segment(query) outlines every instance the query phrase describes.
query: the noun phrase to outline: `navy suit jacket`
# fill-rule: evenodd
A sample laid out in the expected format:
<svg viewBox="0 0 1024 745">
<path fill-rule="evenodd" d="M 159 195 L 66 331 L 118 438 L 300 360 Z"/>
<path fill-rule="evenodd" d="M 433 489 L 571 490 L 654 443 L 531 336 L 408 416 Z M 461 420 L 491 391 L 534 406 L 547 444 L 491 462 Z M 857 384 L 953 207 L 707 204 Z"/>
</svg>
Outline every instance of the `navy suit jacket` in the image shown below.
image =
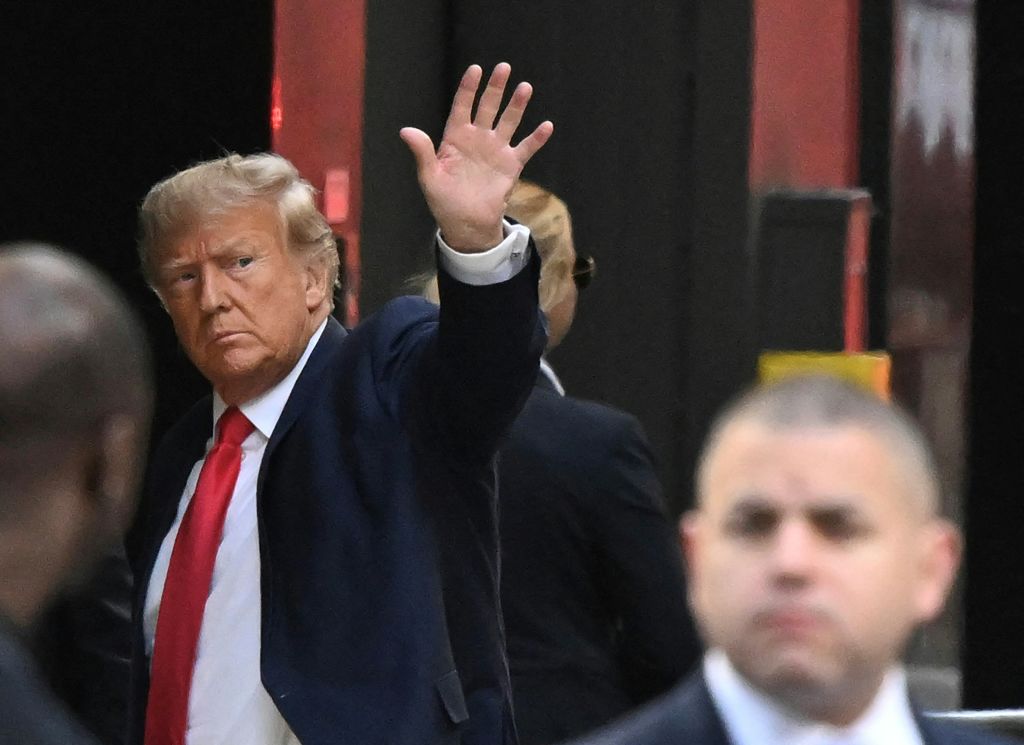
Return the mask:
<svg viewBox="0 0 1024 745">
<path fill-rule="evenodd" d="M 502 595 L 518 732 L 522 745 L 546 745 L 584 734 L 673 687 L 699 661 L 700 645 L 687 608 L 679 543 L 674 525 L 668 518 L 649 446 L 638 420 L 623 412 L 598 403 L 560 396 L 549 379 L 541 374 L 524 408 L 513 425 L 499 458 L 502 558 Z"/>
<path fill-rule="evenodd" d="M 350 333 L 331 319 L 301 374 L 267 446 L 257 483 L 262 605 L 261 670 L 263 684 L 302 745 L 347 743 L 401 745 L 456 743 L 495 745 L 515 742 L 498 601 L 498 554 L 493 455 L 532 386 L 545 337 L 535 300 L 539 263 L 534 250 L 531 265 L 507 282 L 481 287 L 464 285 L 441 272 L 442 310 L 418 298 L 400 298 Z M 148 685 L 148 661 L 144 655 L 141 614 L 155 557 L 172 522 L 187 477 L 211 432 L 211 401 L 207 397 L 168 433 L 152 460 L 147 479 L 145 514 L 130 546 L 136 574 L 132 743 L 141 742 Z"/>
<path fill-rule="evenodd" d="M 577 741 L 574 745 L 732 745 L 722 721 L 714 705 L 702 674 L 695 673 L 668 694 L 632 715 L 587 738 Z M 916 719 L 925 745 L 1014 745 L 1015 741 L 984 731 L 933 719 L 917 714 Z"/>
</svg>

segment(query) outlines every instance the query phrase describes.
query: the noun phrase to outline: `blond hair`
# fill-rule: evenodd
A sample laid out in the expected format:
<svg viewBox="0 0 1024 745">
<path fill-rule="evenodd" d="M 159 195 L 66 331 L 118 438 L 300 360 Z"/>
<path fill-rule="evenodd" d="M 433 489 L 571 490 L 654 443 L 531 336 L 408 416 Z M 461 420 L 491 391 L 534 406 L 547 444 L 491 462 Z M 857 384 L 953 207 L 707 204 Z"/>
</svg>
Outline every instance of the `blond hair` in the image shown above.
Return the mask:
<svg viewBox="0 0 1024 745">
<path fill-rule="evenodd" d="M 539 287 L 539 301 L 541 309 L 548 312 L 564 298 L 571 280 L 575 255 L 573 244 L 571 218 L 566 204 L 551 192 L 531 182 L 521 180 L 512 191 L 506 211 L 507 216 L 529 227 L 542 262 Z"/>
<path fill-rule="evenodd" d="M 311 265 L 318 263 L 325 268 L 329 287 L 336 287 L 339 270 L 339 258 L 331 227 L 316 208 L 313 188 L 289 161 L 277 154 L 263 153 L 246 156 L 235 154 L 197 164 L 158 183 L 149 191 L 140 209 L 138 250 L 143 273 L 150 285 L 155 287 L 155 257 L 199 220 L 258 203 L 267 203 L 277 208 L 290 250 L 302 257 Z"/>
</svg>

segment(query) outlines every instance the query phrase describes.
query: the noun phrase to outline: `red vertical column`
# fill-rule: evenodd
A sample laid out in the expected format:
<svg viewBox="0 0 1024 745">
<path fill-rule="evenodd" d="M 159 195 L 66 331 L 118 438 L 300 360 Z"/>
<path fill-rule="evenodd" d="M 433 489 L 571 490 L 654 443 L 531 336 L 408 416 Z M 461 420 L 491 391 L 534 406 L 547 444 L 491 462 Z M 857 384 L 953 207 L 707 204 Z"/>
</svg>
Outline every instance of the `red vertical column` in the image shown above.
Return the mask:
<svg viewBox="0 0 1024 745">
<path fill-rule="evenodd" d="M 775 187 L 804 188 L 855 187 L 858 177 L 859 135 L 859 59 L 858 44 L 859 0 L 754 0 L 753 100 L 751 114 L 751 141 L 749 176 L 752 191 Z"/>
<path fill-rule="evenodd" d="M 754 17 L 750 156 L 748 176 L 752 194 L 775 189 L 816 190 L 856 187 L 858 181 L 859 141 L 859 0 L 753 0 Z M 846 245 L 847 272 L 844 303 L 846 351 L 861 351 L 865 339 L 866 269 L 869 217 L 863 208 L 852 214 Z"/>
<path fill-rule="evenodd" d="M 342 310 L 345 322 L 352 325 L 358 320 L 359 264 L 359 228 L 361 209 L 361 166 L 365 55 L 365 0 L 277 0 L 275 11 L 275 56 L 271 119 L 273 149 L 289 159 L 320 192 L 320 206 L 339 241 L 343 271 Z"/>
</svg>

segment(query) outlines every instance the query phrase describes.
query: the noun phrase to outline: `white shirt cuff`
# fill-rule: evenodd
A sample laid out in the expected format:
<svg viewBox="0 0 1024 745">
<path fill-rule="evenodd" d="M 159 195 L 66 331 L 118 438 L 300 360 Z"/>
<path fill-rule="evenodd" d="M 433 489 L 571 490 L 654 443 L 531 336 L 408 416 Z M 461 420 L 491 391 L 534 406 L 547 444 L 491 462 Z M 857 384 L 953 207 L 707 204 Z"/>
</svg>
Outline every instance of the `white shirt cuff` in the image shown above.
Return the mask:
<svg viewBox="0 0 1024 745">
<path fill-rule="evenodd" d="M 473 285 L 481 285 L 494 284 L 506 281 L 518 274 L 527 264 L 530 258 L 529 239 L 529 229 L 523 225 L 510 223 L 503 219 L 503 231 L 506 237 L 498 245 L 486 251 L 478 253 L 465 253 L 454 250 L 446 244 L 438 230 L 437 240 L 440 250 L 440 262 L 445 271 L 461 283 Z"/>
</svg>

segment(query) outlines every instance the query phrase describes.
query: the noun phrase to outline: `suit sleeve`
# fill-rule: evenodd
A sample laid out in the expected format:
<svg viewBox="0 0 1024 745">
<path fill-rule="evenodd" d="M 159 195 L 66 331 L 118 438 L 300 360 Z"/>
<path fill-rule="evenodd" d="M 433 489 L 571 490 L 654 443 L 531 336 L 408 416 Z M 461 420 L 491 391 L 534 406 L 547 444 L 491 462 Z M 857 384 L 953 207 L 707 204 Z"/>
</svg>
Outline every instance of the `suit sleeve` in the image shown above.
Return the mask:
<svg viewBox="0 0 1024 745">
<path fill-rule="evenodd" d="M 511 278 L 497 284 L 473 285 L 462 283 L 441 269 L 438 280 L 441 303 L 438 322 L 419 326 L 412 330 L 415 363 L 404 366 L 414 371 L 398 407 L 417 441 L 454 464 L 480 465 L 489 462 L 503 437 L 523 405 L 535 379 L 546 336 L 537 303 L 537 286 L 540 263 L 534 248 L 528 266 Z"/>
<path fill-rule="evenodd" d="M 594 513 L 598 518 L 600 565 L 610 605 L 617 613 L 619 620 L 619 655 L 625 686 L 636 703 L 641 703 L 669 689 L 694 667 L 700 656 L 700 645 L 687 604 L 681 553 L 674 524 L 667 517 L 662 493 L 647 440 L 638 422 L 629 416 L 612 446 L 601 489 L 604 502 Z"/>
</svg>

